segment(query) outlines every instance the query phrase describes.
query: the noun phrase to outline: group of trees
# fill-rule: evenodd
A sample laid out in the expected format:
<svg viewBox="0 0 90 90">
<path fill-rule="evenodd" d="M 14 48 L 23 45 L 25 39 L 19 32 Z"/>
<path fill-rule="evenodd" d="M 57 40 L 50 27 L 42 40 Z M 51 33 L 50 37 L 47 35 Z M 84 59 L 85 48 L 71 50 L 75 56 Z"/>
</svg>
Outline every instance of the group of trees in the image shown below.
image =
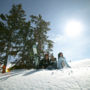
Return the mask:
<svg viewBox="0 0 90 90">
<path fill-rule="evenodd" d="M 50 23 L 44 20 L 41 15 L 36 16 L 32 15 L 31 14 L 29 20 L 26 19 L 26 15 L 24 10 L 22 9 L 22 5 L 21 4 L 17 5 L 13 5 L 11 9 L 8 14 L 0 14 L 0 63 L 2 63 L 6 66 L 8 59 L 9 56 L 18 57 L 18 61 L 20 60 L 24 62 L 25 61 L 26 61 L 26 65 L 29 61 L 32 66 L 32 64 L 34 55 L 33 50 L 33 44 L 34 46 L 37 42 L 37 54 L 39 57 L 39 59 L 43 56 L 45 52 L 46 52 L 50 53 L 48 52 L 52 51 L 53 43 L 53 41 L 49 40 L 48 37 L 47 33 L 50 29 L 49 27 Z"/>
</svg>

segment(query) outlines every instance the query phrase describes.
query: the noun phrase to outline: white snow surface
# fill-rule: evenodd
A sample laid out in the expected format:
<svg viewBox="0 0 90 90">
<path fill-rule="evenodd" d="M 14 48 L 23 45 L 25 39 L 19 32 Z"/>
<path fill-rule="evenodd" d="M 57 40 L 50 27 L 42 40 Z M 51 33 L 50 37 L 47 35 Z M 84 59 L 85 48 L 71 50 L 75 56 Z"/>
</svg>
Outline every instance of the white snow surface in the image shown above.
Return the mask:
<svg viewBox="0 0 90 90">
<path fill-rule="evenodd" d="M 0 73 L 0 90 L 90 90 L 90 59 L 86 59 L 86 60 L 77 61 L 69 63 L 70 64 L 72 68 L 68 69 L 70 68 L 65 68 L 61 70 L 46 70 L 42 69 L 38 70 L 33 69 L 29 70 L 19 69 L 21 70 L 14 70 L 10 72 L 3 74 Z"/>
</svg>

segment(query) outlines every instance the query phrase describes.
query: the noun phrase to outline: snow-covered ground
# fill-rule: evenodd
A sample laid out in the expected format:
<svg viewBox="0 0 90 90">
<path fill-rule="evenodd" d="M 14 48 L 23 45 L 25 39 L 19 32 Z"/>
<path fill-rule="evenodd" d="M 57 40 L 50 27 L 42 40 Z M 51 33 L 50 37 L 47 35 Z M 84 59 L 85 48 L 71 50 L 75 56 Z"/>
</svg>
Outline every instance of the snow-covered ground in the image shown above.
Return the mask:
<svg viewBox="0 0 90 90">
<path fill-rule="evenodd" d="M 90 90 L 90 59 L 86 59 L 86 60 L 71 62 L 70 64 L 72 68 L 70 69 L 65 68 L 62 70 L 34 70 L 35 69 L 29 70 L 15 70 L 4 74 L 0 74 L 0 90 Z"/>
</svg>

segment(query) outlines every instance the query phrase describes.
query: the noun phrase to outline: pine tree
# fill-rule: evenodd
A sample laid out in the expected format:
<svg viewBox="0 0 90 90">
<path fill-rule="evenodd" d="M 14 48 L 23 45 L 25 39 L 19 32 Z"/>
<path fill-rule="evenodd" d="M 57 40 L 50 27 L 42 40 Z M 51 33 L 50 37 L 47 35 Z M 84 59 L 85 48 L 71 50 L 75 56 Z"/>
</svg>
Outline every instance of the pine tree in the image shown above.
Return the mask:
<svg viewBox="0 0 90 90">
<path fill-rule="evenodd" d="M 21 61 L 22 63 L 26 62 L 27 66 L 32 67 L 33 67 L 34 54 L 33 51 L 33 44 L 34 46 L 37 42 L 38 43 L 37 47 L 38 55 L 39 57 L 43 56 L 46 50 L 45 48 L 47 44 L 48 49 L 47 47 L 48 52 L 52 51 L 53 43 L 50 39 L 49 41 L 48 38 L 47 34 L 50 29 L 49 27 L 50 23 L 44 20 L 41 15 L 36 16 L 32 15 L 30 16 L 30 20 L 27 21 L 26 19 L 26 15 L 24 10 L 22 9 L 22 5 L 20 4 L 18 5 L 13 5 L 9 13 L 10 14 L 0 14 L 0 47 L 1 45 L 0 50 L 0 62 L 4 63 L 5 67 L 7 65 L 8 57 L 10 56 L 19 57 L 15 60 L 17 61 Z"/>
<path fill-rule="evenodd" d="M 50 22 L 45 21 L 42 17 L 41 15 L 36 16 L 32 15 L 31 16 L 31 23 L 33 27 L 34 35 L 34 41 L 38 43 L 38 47 L 37 48 L 39 57 L 41 57 L 41 55 L 44 55 L 45 51 L 45 46 L 47 45 L 50 49 L 51 48 L 53 47 L 53 42 L 49 40 L 48 41 L 48 37 L 47 34 L 50 29 L 49 27 L 50 23 Z M 49 47 L 49 46 L 50 46 L 51 47 Z"/>
</svg>

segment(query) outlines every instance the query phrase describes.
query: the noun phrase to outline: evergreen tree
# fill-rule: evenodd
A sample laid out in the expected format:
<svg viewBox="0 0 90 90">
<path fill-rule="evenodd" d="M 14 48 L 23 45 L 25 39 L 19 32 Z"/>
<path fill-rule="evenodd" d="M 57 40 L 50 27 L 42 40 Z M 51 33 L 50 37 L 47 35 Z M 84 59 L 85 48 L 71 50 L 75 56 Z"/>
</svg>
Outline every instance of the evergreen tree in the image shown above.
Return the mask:
<svg viewBox="0 0 90 90">
<path fill-rule="evenodd" d="M 8 45 L 8 41 L 10 37 L 9 36 L 9 32 L 8 28 L 5 23 L 7 22 L 6 17 L 5 15 L 1 14 L 0 15 L 0 63 L 2 63 L 6 64 L 7 62 L 5 59 L 7 58 L 7 54 L 5 53 L 8 53 L 8 47 L 7 49 Z"/>
<path fill-rule="evenodd" d="M 48 40 L 48 38 L 47 34 L 50 29 L 49 27 L 50 23 L 44 20 L 41 15 L 36 16 L 32 15 L 31 16 L 31 23 L 33 27 L 34 35 L 34 41 L 38 43 L 38 47 L 37 48 L 39 57 L 42 57 L 40 56 L 44 55 L 45 51 L 45 46 L 47 45 L 49 49 L 48 50 L 50 49 L 50 51 L 53 46 L 53 42 L 50 40 Z M 49 46 L 50 46 L 50 47 L 49 48 Z"/>
<path fill-rule="evenodd" d="M 6 66 L 8 59 L 9 56 L 19 57 L 15 60 L 20 61 L 20 59 L 23 63 L 26 62 L 26 64 L 30 66 L 31 68 L 33 65 L 34 54 L 33 51 L 33 44 L 34 46 L 37 42 L 38 43 L 37 47 L 38 55 L 39 57 L 43 56 L 46 50 L 48 50 L 48 52 L 52 51 L 53 46 L 53 42 L 50 40 L 48 40 L 48 38 L 47 34 L 50 29 L 49 27 L 50 23 L 45 21 L 42 17 L 41 15 L 36 16 L 32 15 L 30 16 L 30 20 L 27 21 L 25 15 L 26 17 L 25 12 L 22 8 L 22 5 L 21 4 L 17 5 L 13 5 L 9 13 L 10 14 L 0 14 L 0 62 L 4 63 L 5 67 Z M 46 49 L 45 50 L 46 44 L 48 48 Z"/>
</svg>

